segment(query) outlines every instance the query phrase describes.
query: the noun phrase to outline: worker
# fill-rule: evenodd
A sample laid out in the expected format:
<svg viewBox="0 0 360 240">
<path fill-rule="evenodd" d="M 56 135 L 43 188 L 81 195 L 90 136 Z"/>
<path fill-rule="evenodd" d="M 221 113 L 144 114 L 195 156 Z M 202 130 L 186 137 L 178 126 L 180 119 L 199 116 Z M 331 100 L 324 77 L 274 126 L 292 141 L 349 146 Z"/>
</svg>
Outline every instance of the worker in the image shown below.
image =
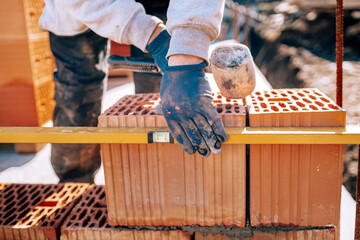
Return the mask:
<svg viewBox="0 0 360 240">
<path fill-rule="evenodd" d="M 39 22 L 40 28 L 50 32 L 50 46 L 56 61 L 57 68 L 54 73 L 56 106 L 53 115 L 53 126 L 97 126 L 97 118 L 101 110 L 101 104 L 107 72 L 106 62 L 108 39 L 123 44 L 133 45 L 143 51 L 151 54 L 163 74 L 160 88 L 161 108 L 173 136 L 186 153 L 193 154 L 197 151 L 203 156 L 209 156 L 210 152 L 217 153 L 221 151 L 221 143 L 228 139 L 222 122 L 212 103 L 212 94 L 204 70 L 208 63 L 209 43 L 218 37 L 224 4 L 224 0 L 200 0 L 196 1 L 186 0 L 171 0 L 168 8 L 166 28 L 159 18 L 146 14 L 143 5 L 133 0 L 99 0 L 95 1 L 79 0 L 45 0 L 45 7 Z M 51 163 L 61 182 L 93 182 L 96 172 L 100 166 L 100 148 L 98 144 L 52 144 Z"/>
</svg>

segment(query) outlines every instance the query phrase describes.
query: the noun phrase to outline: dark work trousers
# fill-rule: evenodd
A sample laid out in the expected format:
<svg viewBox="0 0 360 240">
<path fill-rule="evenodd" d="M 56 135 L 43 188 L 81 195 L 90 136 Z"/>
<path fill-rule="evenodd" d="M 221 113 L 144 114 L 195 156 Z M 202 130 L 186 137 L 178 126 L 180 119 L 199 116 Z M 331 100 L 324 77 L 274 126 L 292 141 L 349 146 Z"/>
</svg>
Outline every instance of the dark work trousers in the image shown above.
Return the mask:
<svg viewBox="0 0 360 240">
<path fill-rule="evenodd" d="M 97 126 L 98 122 L 97 118 L 101 111 L 101 103 L 104 89 L 104 85 L 107 77 L 107 66 L 106 62 L 107 54 L 107 46 L 108 40 L 99 36 L 92 31 L 88 31 L 78 35 L 68 37 L 58 36 L 50 33 L 50 41 L 51 49 L 55 58 L 57 68 L 54 73 L 55 89 L 55 99 L 56 105 L 53 114 L 53 122 L 54 126 Z M 100 149 L 100 144 L 52 144 L 51 157 L 51 162 L 56 174 L 60 178 L 60 182 L 87 182 L 92 183 L 95 175 L 101 164 Z"/>
<path fill-rule="evenodd" d="M 54 126 L 97 126 L 98 122 L 97 118 L 101 111 L 101 103 L 105 85 L 107 80 L 107 71 L 108 65 L 106 64 L 108 40 L 90 30 L 86 32 L 78 35 L 67 37 L 60 36 L 50 33 L 50 41 L 51 49 L 55 58 L 57 67 L 54 73 L 55 89 L 55 99 L 56 105 L 53 114 L 53 122 Z M 86 182 L 93 183 L 95 175 L 101 164 L 100 149 L 100 144 L 52 144 L 51 155 L 51 162 L 54 170 L 61 182 Z M 159 92 L 160 84 L 162 76 L 160 74 L 134 73 L 135 93 L 142 93 Z M 169 0 L 158 0 L 154 2 L 145 0 L 147 13 L 156 15 L 165 21 L 165 15 Z M 137 56 L 144 53 L 140 50 L 132 46 L 131 51 L 133 56 Z"/>
</svg>

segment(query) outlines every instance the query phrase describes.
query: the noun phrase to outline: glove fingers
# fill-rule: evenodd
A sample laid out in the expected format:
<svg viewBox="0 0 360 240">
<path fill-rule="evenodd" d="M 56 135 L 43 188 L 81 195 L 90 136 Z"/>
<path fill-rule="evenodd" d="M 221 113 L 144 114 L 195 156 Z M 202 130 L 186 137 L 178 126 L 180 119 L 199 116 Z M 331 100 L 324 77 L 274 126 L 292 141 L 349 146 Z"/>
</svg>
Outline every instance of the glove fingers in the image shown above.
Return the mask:
<svg viewBox="0 0 360 240">
<path fill-rule="evenodd" d="M 209 156 L 211 152 L 204 139 L 197 126 L 192 120 L 189 120 L 185 122 L 181 124 L 181 125 L 185 131 L 188 137 L 188 138 L 192 144 L 199 153 L 201 155 L 204 157 L 208 157 Z"/>
<path fill-rule="evenodd" d="M 221 142 L 219 141 L 212 128 L 204 116 L 200 114 L 197 114 L 194 120 L 202 135 L 207 145 L 213 153 L 217 154 L 217 153 L 221 152 Z"/>
<path fill-rule="evenodd" d="M 205 111 L 201 112 L 205 117 L 208 121 L 212 128 L 215 133 L 220 141 L 220 142 L 224 142 L 227 141 L 228 137 L 227 132 L 226 134 L 225 128 L 221 119 L 214 107 L 210 107 Z"/>
<path fill-rule="evenodd" d="M 172 135 L 176 140 L 182 149 L 187 153 L 191 155 L 195 153 L 196 151 L 195 147 L 192 144 L 188 138 L 184 130 L 178 122 L 171 120 L 167 120 L 168 125 Z"/>
</svg>

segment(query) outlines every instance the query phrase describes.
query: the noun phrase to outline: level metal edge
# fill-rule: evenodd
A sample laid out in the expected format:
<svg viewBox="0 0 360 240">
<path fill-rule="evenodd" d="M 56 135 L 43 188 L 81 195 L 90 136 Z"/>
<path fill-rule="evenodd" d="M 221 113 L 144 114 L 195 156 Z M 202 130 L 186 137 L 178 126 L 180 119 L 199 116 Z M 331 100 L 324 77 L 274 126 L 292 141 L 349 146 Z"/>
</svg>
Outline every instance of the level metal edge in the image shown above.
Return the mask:
<svg viewBox="0 0 360 240">
<path fill-rule="evenodd" d="M 89 127 L 0 127 L 0 143 L 117 143 L 144 144 L 148 143 L 148 138 L 147 133 L 150 131 L 168 131 L 168 128 L 111 128 Z M 226 128 L 229 138 L 225 144 L 360 144 L 360 127 L 354 127 L 272 127 L 266 128 L 262 127 L 256 128 L 252 127 L 242 128 Z"/>
</svg>

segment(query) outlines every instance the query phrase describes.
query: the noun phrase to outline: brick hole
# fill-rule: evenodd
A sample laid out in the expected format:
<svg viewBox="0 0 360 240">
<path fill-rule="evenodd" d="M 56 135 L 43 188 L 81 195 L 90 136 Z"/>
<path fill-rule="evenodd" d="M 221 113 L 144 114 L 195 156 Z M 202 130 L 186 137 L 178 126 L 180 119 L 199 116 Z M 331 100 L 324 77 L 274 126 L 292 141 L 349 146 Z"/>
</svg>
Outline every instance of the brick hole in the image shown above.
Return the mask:
<svg viewBox="0 0 360 240">
<path fill-rule="evenodd" d="M 95 227 L 95 224 L 93 223 L 92 222 L 89 226 L 89 228 L 91 228 Z"/>
<path fill-rule="evenodd" d="M 39 201 L 40 203 L 41 197 L 41 196 L 38 196 L 37 198 L 32 201 L 32 205 L 36 205 Z"/>
<path fill-rule="evenodd" d="M 255 111 L 258 112 L 259 111 L 259 107 L 255 106 L 254 107 Z"/>
<path fill-rule="evenodd" d="M 263 101 L 264 101 L 264 98 L 259 96 L 258 99 L 258 100 Z"/>
<path fill-rule="evenodd" d="M 288 112 L 290 110 L 286 109 L 283 109 L 283 112 Z"/>
<path fill-rule="evenodd" d="M 309 95 L 310 98 L 314 100 L 318 99 L 314 96 L 312 95 L 311 95 Z"/>
<path fill-rule="evenodd" d="M 296 106 L 290 105 L 290 108 L 295 111 L 299 110 L 298 109 Z"/>
<path fill-rule="evenodd" d="M 327 103 L 331 102 L 329 100 L 323 97 L 320 98 L 320 99 L 325 102 Z"/>
<path fill-rule="evenodd" d="M 85 217 L 87 212 L 85 208 L 80 214 L 78 219 L 80 220 L 84 218 Z"/>
<path fill-rule="evenodd" d="M 221 104 L 223 102 L 220 100 L 213 100 L 213 103 L 216 104 Z"/>
<path fill-rule="evenodd" d="M 279 92 L 273 91 L 271 91 L 272 94 L 277 95 L 278 93 Z"/>
<path fill-rule="evenodd" d="M 290 94 L 295 94 L 293 92 L 288 90 L 289 91 L 285 91 Z"/>
<path fill-rule="evenodd" d="M 263 112 L 269 112 L 269 110 L 268 109 L 264 109 Z"/>
<path fill-rule="evenodd" d="M 319 101 L 315 101 L 315 104 L 321 107 L 324 107 L 324 104 L 323 103 Z"/>
<path fill-rule="evenodd" d="M 103 193 L 99 196 L 99 199 L 104 199 L 106 195 L 105 196 L 105 192 L 101 192 Z"/>
<path fill-rule="evenodd" d="M 234 109 L 239 109 L 240 107 L 239 106 L 235 106 Z"/>
<path fill-rule="evenodd" d="M 136 111 L 142 111 L 140 110 L 144 109 L 143 106 L 140 106 L 136 108 Z"/>
<path fill-rule="evenodd" d="M 224 112 L 226 113 L 232 113 L 232 111 L 231 110 L 227 110 L 227 111 Z"/>
<path fill-rule="evenodd" d="M 122 112 L 125 108 L 125 106 L 120 107 L 117 111 L 118 113 Z"/>
<path fill-rule="evenodd" d="M 323 95 L 319 93 L 314 91 L 313 93 L 319 96 L 323 96 Z"/>
<path fill-rule="evenodd" d="M 253 94 L 260 95 L 262 94 L 260 92 L 256 92 Z"/>
<path fill-rule="evenodd" d="M 313 103 L 308 99 L 306 98 L 302 98 L 303 101 L 307 103 Z"/>
<path fill-rule="evenodd" d="M 126 115 L 130 115 L 128 114 L 132 111 L 128 109 L 129 110 L 127 110 L 122 114 Z"/>
<path fill-rule="evenodd" d="M 305 107 L 305 104 L 304 104 L 300 102 L 296 102 L 296 104 L 300 107 Z"/>
<path fill-rule="evenodd" d="M 212 93 L 212 96 L 216 95 L 214 94 L 216 93 Z"/>
<path fill-rule="evenodd" d="M 307 90 L 303 90 L 303 92 L 310 94 L 311 93 Z"/>
<path fill-rule="evenodd" d="M 97 220 L 101 217 L 102 213 L 101 210 L 98 210 L 95 216 L 96 221 Z"/>
<path fill-rule="evenodd" d="M 76 215 L 73 215 L 71 218 L 71 220 L 75 220 L 76 219 Z"/>
<path fill-rule="evenodd" d="M 276 112 L 280 111 L 279 110 L 279 108 L 275 106 L 271 106 L 271 109 Z"/>
<path fill-rule="evenodd" d="M 225 107 L 227 109 L 231 109 L 232 108 L 231 104 L 226 104 Z"/>
<path fill-rule="evenodd" d="M 237 103 L 237 100 L 233 100 L 234 103 Z"/>
<path fill-rule="evenodd" d="M 129 100 L 131 101 L 127 101 L 126 104 L 130 105 L 129 104 L 133 101 Z"/>
<path fill-rule="evenodd" d="M 279 102 L 279 106 L 283 108 L 287 108 L 286 107 L 285 103 L 281 102 Z"/>
<path fill-rule="evenodd" d="M 337 106 L 332 104 L 328 104 L 328 107 L 335 110 L 338 110 L 340 108 Z"/>
<path fill-rule="evenodd" d="M 299 100 L 300 99 L 296 96 L 291 96 L 291 98 L 295 100 Z"/>
<path fill-rule="evenodd" d="M 266 103 L 262 103 L 260 104 L 262 108 L 267 108 L 267 104 Z"/>
<path fill-rule="evenodd" d="M 134 109 L 134 106 L 129 106 L 130 109 Z"/>
<path fill-rule="evenodd" d="M 318 110 L 318 108 L 317 107 L 313 105 L 309 105 L 310 108 L 314 110 Z"/>
<path fill-rule="evenodd" d="M 100 221 L 99 223 L 99 227 L 104 227 L 104 226 L 107 222 L 106 223 L 106 218 L 107 217 L 103 216 Z"/>
<path fill-rule="evenodd" d="M 19 219 L 23 219 L 27 214 L 30 210 L 30 208 L 27 208 L 21 211 L 17 211 L 22 213 L 19 214 Z M 28 207 L 26 205 L 23 206 Z"/>
<path fill-rule="evenodd" d="M 42 227 L 47 227 L 49 224 L 49 222 L 47 221 L 43 221 L 41 224 Z"/>
<path fill-rule="evenodd" d="M 232 99 L 226 98 L 226 102 L 230 102 L 231 100 Z"/>
<path fill-rule="evenodd" d="M 273 102 L 269 102 L 270 105 L 275 105 L 275 103 Z"/>
<path fill-rule="evenodd" d="M 217 95 L 217 98 L 220 99 L 223 97 L 221 95 Z"/>
<path fill-rule="evenodd" d="M 140 97 L 136 100 L 139 101 L 141 101 L 145 98 L 141 97 Z"/>
<path fill-rule="evenodd" d="M 66 226 L 67 227 L 69 227 L 73 224 L 70 222 L 68 222 Z"/>
<path fill-rule="evenodd" d="M 12 208 L 11 210 L 7 212 L 4 216 L 5 219 L 11 216 L 12 214 L 13 216 L 13 214 L 17 209 L 16 208 Z"/>
<path fill-rule="evenodd" d="M 239 113 L 240 111 L 236 109 L 235 110 L 234 109 L 235 113 Z"/>
<path fill-rule="evenodd" d="M 88 201 L 87 206 L 91 207 L 90 206 L 94 203 L 95 198 L 93 198 L 95 197 L 91 198 L 89 202 Z"/>
<path fill-rule="evenodd" d="M 289 96 L 287 94 L 283 93 L 281 93 L 281 96 L 285 97 Z"/>
<path fill-rule="evenodd" d="M 298 92 L 297 95 L 301 97 L 305 97 L 305 94 L 301 93 L 302 92 Z"/>
<path fill-rule="evenodd" d="M 78 213 L 82 210 L 80 209 L 78 209 L 77 208 L 76 213 Z"/>
<path fill-rule="evenodd" d="M 269 98 L 270 96 L 271 95 L 266 93 L 265 96 L 265 97 Z"/>
<path fill-rule="evenodd" d="M 216 109 L 219 114 L 223 112 L 222 106 L 221 108 L 220 106 L 216 108 Z"/>
<path fill-rule="evenodd" d="M 323 110 L 330 110 L 327 108 L 320 108 Z"/>
<path fill-rule="evenodd" d="M 304 111 L 309 111 L 309 109 L 305 108 L 301 109 Z"/>
<path fill-rule="evenodd" d="M 152 112 L 148 115 L 155 115 L 155 112 Z"/>
<path fill-rule="evenodd" d="M 87 216 L 84 220 L 82 224 L 82 227 L 86 227 L 90 222 L 91 218 L 90 216 Z"/>
</svg>

